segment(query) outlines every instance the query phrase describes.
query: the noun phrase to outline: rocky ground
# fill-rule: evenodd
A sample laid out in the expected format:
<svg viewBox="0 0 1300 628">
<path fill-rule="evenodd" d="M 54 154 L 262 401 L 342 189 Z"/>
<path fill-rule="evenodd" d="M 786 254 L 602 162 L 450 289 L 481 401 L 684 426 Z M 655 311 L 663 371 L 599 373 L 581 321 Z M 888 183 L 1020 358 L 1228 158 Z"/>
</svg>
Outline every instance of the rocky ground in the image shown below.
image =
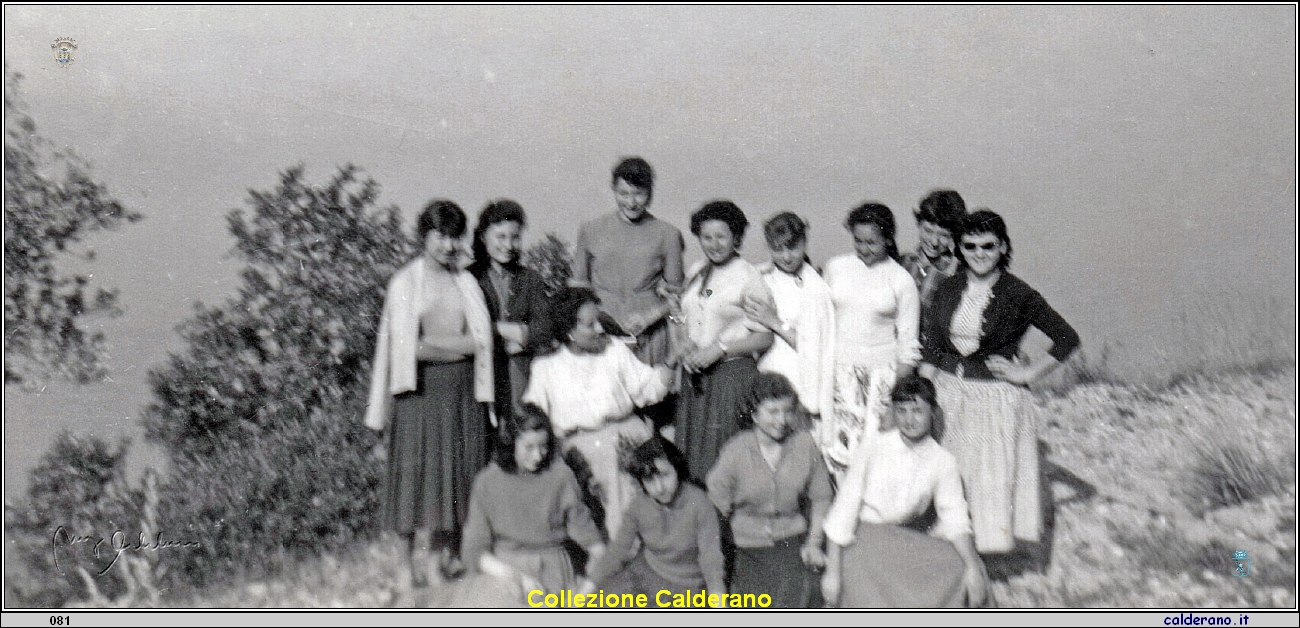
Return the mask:
<svg viewBox="0 0 1300 628">
<path fill-rule="evenodd" d="M 1052 529 L 1047 566 L 1039 572 L 1030 562 L 1000 566 L 993 592 L 998 607 L 1188 607 L 1296 607 L 1296 373 L 1294 367 L 1281 371 L 1227 374 L 1189 379 L 1160 390 L 1113 384 L 1079 386 L 1065 395 L 1040 397 L 1040 431 L 1052 501 Z M 177 606 L 220 607 L 429 607 L 502 605 L 506 592 L 489 580 L 471 580 L 414 591 L 397 543 L 385 540 L 340 558 L 328 556 L 298 566 L 296 573 L 174 601 Z M 1250 575 L 1234 578 L 1233 551 L 1245 550 L 1250 560 Z"/>
</svg>

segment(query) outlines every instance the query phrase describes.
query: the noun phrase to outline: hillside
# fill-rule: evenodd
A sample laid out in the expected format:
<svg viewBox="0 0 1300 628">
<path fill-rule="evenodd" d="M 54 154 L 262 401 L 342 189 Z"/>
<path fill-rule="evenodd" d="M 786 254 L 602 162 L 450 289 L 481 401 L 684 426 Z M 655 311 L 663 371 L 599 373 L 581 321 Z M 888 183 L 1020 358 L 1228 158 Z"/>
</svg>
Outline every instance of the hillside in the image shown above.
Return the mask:
<svg viewBox="0 0 1300 628">
<path fill-rule="evenodd" d="M 1115 384 L 1080 385 L 1065 395 L 1040 397 L 1040 433 L 1052 495 L 1053 530 L 1048 567 L 1041 573 L 1013 565 L 994 585 L 994 596 L 999 607 L 1294 607 L 1296 603 L 1296 372 L 1294 367 L 1188 378 L 1159 390 Z M 396 542 L 388 540 L 361 547 L 343 557 L 328 556 L 296 565 L 280 578 L 238 584 L 169 602 L 175 606 L 220 607 L 438 607 L 500 603 L 500 593 L 476 581 L 413 592 Z M 1235 550 L 1248 551 L 1251 574 L 1245 578 L 1233 577 Z"/>
</svg>

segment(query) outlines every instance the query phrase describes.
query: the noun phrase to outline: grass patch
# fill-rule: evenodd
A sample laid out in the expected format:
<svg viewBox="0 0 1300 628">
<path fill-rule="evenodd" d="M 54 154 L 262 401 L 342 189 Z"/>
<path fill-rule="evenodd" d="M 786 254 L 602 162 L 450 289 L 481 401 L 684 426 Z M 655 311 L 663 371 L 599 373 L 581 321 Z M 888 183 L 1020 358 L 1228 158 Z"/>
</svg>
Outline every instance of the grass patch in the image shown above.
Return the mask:
<svg viewBox="0 0 1300 628">
<path fill-rule="evenodd" d="M 1289 479 L 1294 474 L 1294 462 L 1289 471 L 1284 466 L 1265 460 L 1237 445 L 1228 445 L 1212 447 L 1201 441 L 1194 443 L 1194 459 L 1184 484 L 1185 500 L 1193 512 L 1200 513 L 1224 507 L 1233 506 L 1269 495 L 1283 495 Z"/>
</svg>

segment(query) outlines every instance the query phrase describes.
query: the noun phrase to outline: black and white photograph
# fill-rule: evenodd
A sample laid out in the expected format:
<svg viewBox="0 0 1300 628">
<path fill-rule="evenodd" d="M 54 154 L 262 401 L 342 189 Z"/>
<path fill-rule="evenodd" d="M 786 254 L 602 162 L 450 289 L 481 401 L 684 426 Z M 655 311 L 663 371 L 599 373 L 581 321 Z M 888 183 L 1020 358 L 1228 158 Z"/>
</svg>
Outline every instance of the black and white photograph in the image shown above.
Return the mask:
<svg viewBox="0 0 1300 628">
<path fill-rule="evenodd" d="M 876 610 L 1138 609 L 1149 621 L 1270 625 L 1297 608 L 1297 5 L 274 6 L 8 5 L 4 12 L 4 607 L 61 626 L 103 609 L 508 609 L 514 612 Z M 960 621 L 964 616 L 917 615 L 900 621 Z"/>
</svg>

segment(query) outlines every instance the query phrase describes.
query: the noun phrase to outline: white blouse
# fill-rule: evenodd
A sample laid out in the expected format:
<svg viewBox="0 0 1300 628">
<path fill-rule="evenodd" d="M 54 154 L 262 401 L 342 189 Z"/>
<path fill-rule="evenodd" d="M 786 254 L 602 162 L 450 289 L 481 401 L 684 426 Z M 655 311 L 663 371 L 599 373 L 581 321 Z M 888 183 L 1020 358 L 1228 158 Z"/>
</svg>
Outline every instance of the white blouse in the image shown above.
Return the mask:
<svg viewBox="0 0 1300 628">
<path fill-rule="evenodd" d="M 853 453 L 846 479 L 825 520 L 824 529 L 828 539 L 843 547 L 853 543 L 858 522 L 892 525 L 903 524 L 924 513 L 933 501 L 938 517 L 929 534 L 951 541 L 971 532 L 969 513 L 956 458 L 928 436 L 915 444 L 906 440 L 896 428 L 863 439 Z"/>
<path fill-rule="evenodd" d="M 782 374 L 793 384 L 803 408 L 811 414 L 820 414 L 822 408 L 830 408 L 834 381 L 833 370 L 835 330 L 834 309 L 830 289 L 811 264 L 804 263 L 798 273 L 797 278 L 767 263 L 759 267 L 764 282 L 772 294 L 779 320 L 793 332 L 798 348 L 791 347 L 779 334 L 775 334 L 772 346 L 758 362 L 758 371 Z"/>
<path fill-rule="evenodd" d="M 535 359 L 532 363 L 530 380 L 521 401 L 536 405 L 550 418 L 554 434 L 564 436 L 574 431 L 600 429 L 608 421 L 616 421 L 628 417 L 635 409 L 662 401 L 669 391 L 655 368 L 638 360 L 628 347 L 621 342 L 611 341 L 604 351 L 597 354 L 574 353 L 566 345 L 552 354 Z"/>
<path fill-rule="evenodd" d="M 920 360 L 919 323 L 920 310 L 918 290 L 910 275 L 901 265 L 889 258 L 869 267 L 854 253 L 830 259 L 824 270 L 824 278 L 832 293 L 836 319 L 836 363 L 868 366 L 883 366 L 882 361 L 915 367 Z"/>
<path fill-rule="evenodd" d="M 681 300 L 681 309 L 686 321 L 685 326 L 690 339 L 696 346 L 703 347 L 720 341 L 729 345 L 742 340 L 752 333 L 767 331 L 762 325 L 747 318 L 742 308 L 743 298 L 748 296 L 771 303 L 772 296 L 756 268 L 738 255 L 721 267 L 714 267 L 706 289 L 701 293 L 701 276 L 707 260 L 695 264 L 687 275 L 688 279 Z"/>
</svg>

